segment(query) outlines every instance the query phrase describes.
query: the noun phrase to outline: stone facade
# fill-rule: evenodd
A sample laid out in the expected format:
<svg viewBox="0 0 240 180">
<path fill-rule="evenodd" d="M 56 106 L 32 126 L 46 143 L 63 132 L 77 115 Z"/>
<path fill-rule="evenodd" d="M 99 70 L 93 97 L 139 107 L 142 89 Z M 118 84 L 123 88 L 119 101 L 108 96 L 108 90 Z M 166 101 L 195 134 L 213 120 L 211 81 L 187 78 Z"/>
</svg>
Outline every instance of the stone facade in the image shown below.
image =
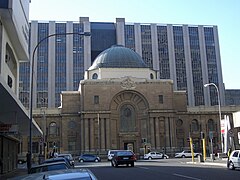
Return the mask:
<svg viewBox="0 0 240 180">
<path fill-rule="evenodd" d="M 45 117 L 46 129 L 46 133 L 47 151 L 51 151 L 55 146 L 58 152 L 66 152 L 78 155 L 82 153 L 98 153 L 104 155 L 110 149 L 131 149 L 138 154 L 142 154 L 145 148 L 158 151 L 164 151 L 170 154 L 189 147 L 188 137 L 191 136 L 193 140 L 195 151 L 201 151 L 202 147 L 200 132 L 204 132 L 208 140 L 208 131 L 213 131 L 214 151 L 221 151 L 220 129 L 219 118 L 217 108 L 212 110 L 204 111 L 199 110 L 189 111 L 187 107 L 186 93 L 183 91 L 173 91 L 173 84 L 171 80 L 153 80 L 125 77 L 126 78 L 95 80 L 85 80 L 81 81 L 79 91 L 73 92 L 62 92 L 62 106 L 57 110 L 51 111 L 46 109 L 47 113 L 36 112 L 34 117 L 38 122 L 41 127 L 44 127 L 42 123 Z M 210 143 L 207 140 L 207 150 Z M 224 112 L 224 115 L 228 114 L 231 115 L 231 113 Z M 35 141 L 39 140 L 35 137 Z"/>
</svg>

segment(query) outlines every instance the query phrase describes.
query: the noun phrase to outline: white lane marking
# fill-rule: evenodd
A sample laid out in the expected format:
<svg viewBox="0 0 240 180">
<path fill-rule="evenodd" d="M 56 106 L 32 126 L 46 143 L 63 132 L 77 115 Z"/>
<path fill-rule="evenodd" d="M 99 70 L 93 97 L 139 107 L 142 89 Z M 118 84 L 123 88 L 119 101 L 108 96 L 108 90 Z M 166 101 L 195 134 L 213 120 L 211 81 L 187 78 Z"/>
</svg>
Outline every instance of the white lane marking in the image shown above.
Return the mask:
<svg viewBox="0 0 240 180">
<path fill-rule="evenodd" d="M 202 179 L 192 177 L 179 174 L 174 173 L 173 175 L 175 176 L 182 177 L 187 179 L 200 180 Z"/>
<path fill-rule="evenodd" d="M 148 170 L 150 168 L 144 167 L 138 167 L 142 169 L 147 169 Z"/>
</svg>

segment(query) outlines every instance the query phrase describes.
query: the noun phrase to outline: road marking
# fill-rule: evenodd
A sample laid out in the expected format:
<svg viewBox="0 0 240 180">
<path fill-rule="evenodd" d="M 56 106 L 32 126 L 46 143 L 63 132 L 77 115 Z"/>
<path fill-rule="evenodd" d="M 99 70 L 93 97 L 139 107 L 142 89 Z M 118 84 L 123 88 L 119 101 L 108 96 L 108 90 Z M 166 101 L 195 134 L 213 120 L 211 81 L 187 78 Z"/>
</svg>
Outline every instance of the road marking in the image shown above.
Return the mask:
<svg viewBox="0 0 240 180">
<path fill-rule="evenodd" d="M 148 170 L 150 168 L 144 167 L 138 167 L 142 169 L 147 169 Z"/>
<path fill-rule="evenodd" d="M 202 179 L 192 177 L 179 174 L 175 174 L 177 173 L 173 174 L 174 176 L 183 177 L 189 179 L 197 180 L 201 180 Z"/>
</svg>

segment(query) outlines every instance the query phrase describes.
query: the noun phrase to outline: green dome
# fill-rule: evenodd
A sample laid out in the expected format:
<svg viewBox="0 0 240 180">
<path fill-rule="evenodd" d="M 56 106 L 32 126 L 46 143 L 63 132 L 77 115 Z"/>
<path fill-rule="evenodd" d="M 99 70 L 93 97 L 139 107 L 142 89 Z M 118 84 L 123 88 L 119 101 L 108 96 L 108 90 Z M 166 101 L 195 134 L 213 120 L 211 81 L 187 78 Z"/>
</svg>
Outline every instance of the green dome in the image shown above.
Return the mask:
<svg viewBox="0 0 240 180">
<path fill-rule="evenodd" d="M 147 66 L 139 54 L 138 54 L 134 51 L 130 49 L 119 45 L 115 45 L 110 48 L 105 50 L 97 56 L 89 70 L 100 68 L 147 68 Z"/>
</svg>

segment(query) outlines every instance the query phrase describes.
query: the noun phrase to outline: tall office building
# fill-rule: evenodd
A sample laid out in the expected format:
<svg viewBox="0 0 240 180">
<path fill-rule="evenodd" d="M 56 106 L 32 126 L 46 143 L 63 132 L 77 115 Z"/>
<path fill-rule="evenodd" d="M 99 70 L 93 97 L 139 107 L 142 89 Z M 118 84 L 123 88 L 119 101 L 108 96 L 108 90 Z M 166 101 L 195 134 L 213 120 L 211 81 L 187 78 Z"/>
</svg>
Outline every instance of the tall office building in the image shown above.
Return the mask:
<svg viewBox="0 0 240 180">
<path fill-rule="evenodd" d="M 117 18 L 115 22 L 104 23 L 100 22 L 90 22 L 88 17 L 80 17 L 80 22 L 54 22 L 56 21 L 45 22 L 31 21 L 30 48 L 31 54 L 38 41 L 51 34 L 73 32 L 91 32 L 91 37 L 75 35 L 58 35 L 47 39 L 40 44 L 35 55 L 35 60 L 34 79 L 36 83 L 33 90 L 33 108 L 47 107 L 51 108 L 60 106 L 61 102 L 60 95 L 60 91 L 68 91 L 77 90 L 80 82 L 84 77 L 84 73 L 90 66 L 99 53 L 112 46 L 118 44 L 132 49 L 140 55 L 148 66 L 158 72 L 157 75 L 159 79 L 172 79 L 174 83 L 174 90 L 182 90 L 187 92 L 188 106 L 192 107 L 204 105 L 208 106 L 213 105 L 218 105 L 218 95 L 215 87 L 211 86 L 204 88 L 204 84 L 209 83 L 215 83 L 218 87 L 220 96 L 221 104 L 225 105 L 225 93 L 222 74 L 217 26 L 191 25 L 156 24 L 126 23 L 124 18 Z M 20 71 L 20 99 L 27 108 L 29 105 L 29 63 L 22 63 Z"/>
</svg>

